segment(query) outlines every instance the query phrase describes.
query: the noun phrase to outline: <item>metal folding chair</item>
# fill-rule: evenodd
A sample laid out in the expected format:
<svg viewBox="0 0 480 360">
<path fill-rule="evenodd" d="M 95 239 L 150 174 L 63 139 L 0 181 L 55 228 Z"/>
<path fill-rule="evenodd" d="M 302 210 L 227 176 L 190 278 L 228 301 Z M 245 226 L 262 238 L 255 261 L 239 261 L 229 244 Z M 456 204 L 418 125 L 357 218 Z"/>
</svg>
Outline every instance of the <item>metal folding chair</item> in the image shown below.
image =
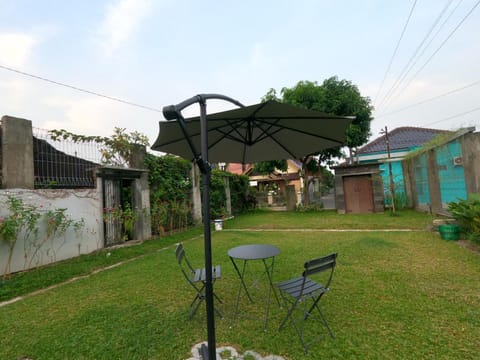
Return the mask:
<svg viewBox="0 0 480 360">
<path fill-rule="evenodd" d="M 308 261 L 304 265 L 304 270 L 301 276 L 276 284 L 285 305 L 288 309 L 288 313 L 280 325 L 279 329 L 285 328 L 288 320 L 290 320 L 294 326 L 306 354 L 308 354 L 308 347 L 322 338 L 323 336 L 318 337 L 307 343 L 304 337 L 305 325 L 307 319 L 312 318 L 316 309 L 324 325 L 333 339 L 335 337 L 326 320 L 320 308 L 319 303 L 324 294 L 330 291 L 330 285 L 336 263 L 337 253 L 333 253 L 329 255 Z M 323 284 L 312 279 L 313 274 L 322 277 Z M 296 315 L 302 309 L 301 316 Z"/>
<path fill-rule="evenodd" d="M 177 261 L 186 280 L 195 290 L 196 294 L 190 306 L 191 309 L 189 319 L 193 318 L 200 305 L 205 299 L 206 273 L 205 268 L 194 268 L 189 261 L 187 257 L 182 243 L 179 243 L 176 248 L 175 252 Z M 221 277 L 221 267 L 217 265 L 212 267 L 212 280 L 214 282 Z M 220 317 L 224 317 L 216 307 L 215 311 Z M 215 299 L 222 303 L 221 299 L 214 293 Z"/>
</svg>

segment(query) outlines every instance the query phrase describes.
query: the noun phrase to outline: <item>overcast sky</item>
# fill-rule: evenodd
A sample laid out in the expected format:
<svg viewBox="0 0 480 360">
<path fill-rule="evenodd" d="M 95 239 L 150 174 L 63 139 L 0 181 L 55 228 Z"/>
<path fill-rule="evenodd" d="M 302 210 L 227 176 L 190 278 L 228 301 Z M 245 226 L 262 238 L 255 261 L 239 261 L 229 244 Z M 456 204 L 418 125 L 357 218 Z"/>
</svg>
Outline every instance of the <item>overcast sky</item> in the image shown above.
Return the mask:
<svg viewBox="0 0 480 360">
<path fill-rule="evenodd" d="M 219 1 L 169 0 L 0 0 L 0 114 L 31 119 L 35 128 L 62 129 L 85 135 L 111 135 L 114 127 L 140 131 L 154 141 L 158 132 L 158 121 L 163 119 L 162 113 L 125 104 L 20 74 L 16 71 L 159 110 L 165 105 L 174 104 L 200 93 L 218 93 L 232 97 L 247 105 L 259 102 L 270 88 L 292 87 L 300 80 L 321 82 L 332 75 L 351 81 L 376 107 L 371 128 L 373 140 L 386 125 L 390 131 L 403 125 L 453 130 L 464 126 L 480 126 L 480 11 L 479 0 L 310 0 Z M 208 102 L 208 113 L 232 107 L 227 103 Z"/>
</svg>

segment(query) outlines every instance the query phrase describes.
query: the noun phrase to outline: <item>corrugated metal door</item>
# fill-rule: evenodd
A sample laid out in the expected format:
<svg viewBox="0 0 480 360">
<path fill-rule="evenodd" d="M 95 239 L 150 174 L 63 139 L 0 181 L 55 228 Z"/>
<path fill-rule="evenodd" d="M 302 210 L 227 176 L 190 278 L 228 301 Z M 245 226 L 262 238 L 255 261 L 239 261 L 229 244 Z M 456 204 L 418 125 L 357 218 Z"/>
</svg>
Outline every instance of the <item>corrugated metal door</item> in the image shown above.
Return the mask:
<svg viewBox="0 0 480 360">
<path fill-rule="evenodd" d="M 370 175 L 360 175 L 358 176 L 352 176 L 344 177 L 343 180 L 345 200 L 345 205 L 346 213 L 373 213 L 374 211 L 373 189 L 372 184 L 372 180 Z"/>
<path fill-rule="evenodd" d="M 122 241 L 122 225 L 120 213 L 121 209 L 121 180 L 117 179 L 104 179 L 104 228 L 105 246 L 109 246 L 123 242 Z"/>
</svg>

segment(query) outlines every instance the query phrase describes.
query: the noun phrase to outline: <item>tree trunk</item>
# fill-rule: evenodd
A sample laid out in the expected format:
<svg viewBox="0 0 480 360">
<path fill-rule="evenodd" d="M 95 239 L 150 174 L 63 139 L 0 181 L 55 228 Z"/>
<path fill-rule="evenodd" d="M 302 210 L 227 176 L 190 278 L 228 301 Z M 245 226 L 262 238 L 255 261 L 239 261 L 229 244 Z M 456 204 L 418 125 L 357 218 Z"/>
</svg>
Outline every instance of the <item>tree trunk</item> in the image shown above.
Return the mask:
<svg viewBox="0 0 480 360">
<path fill-rule="evenodd" d="M 303 203 L 304 207 L 308 207 L 310 204 L 309 191 L 308 172 L 306 164 L 308 158 L 303 158 L 302 161 L 302 168 L 301 173 L 303 181 Z"/>
</svg>

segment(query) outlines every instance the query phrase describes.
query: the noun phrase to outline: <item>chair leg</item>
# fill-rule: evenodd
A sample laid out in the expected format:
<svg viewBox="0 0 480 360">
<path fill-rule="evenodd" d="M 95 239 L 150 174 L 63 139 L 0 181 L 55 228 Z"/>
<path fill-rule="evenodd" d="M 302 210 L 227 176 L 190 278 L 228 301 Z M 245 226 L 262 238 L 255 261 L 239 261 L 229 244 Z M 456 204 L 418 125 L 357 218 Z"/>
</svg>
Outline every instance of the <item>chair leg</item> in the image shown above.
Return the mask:
<svg viewBox="0 0 480 360">
<path fill-rule="evenodd" d="M 280 330 L 286 326 L 286 323 L 288 319 L 291 319 L 292 322 L 294 322 L 292 315 L 298 303 L 298 301 L 293 302 L 293 303 L 284 298 L 283 298 L 285 306 L 288 307 L 289 307 L 289 312 L 288 310 L 287 314 L 282 322 L 279 327 L 279 331 Z"/>
<path fill-rule="evenodd" d="M 298 337 L 301 344 L 304 349 L 304 353 L 308 355 L 308 347 L 312 344 L 319 340 L 322 336 L 308 343 L 305 341 L 304 334 L 306 320 L 312 315 L 312 311 L 316 308 L 320 315 L 322 321 L 324 325 L 327 329 L 331 337 L 335 340 L 335 336 L 330 328 L 326 319 L 318 304 L 320 299 L 319 296 L 307 310 L 307 304 L 308 303 L 304 302 L 302 308 L 298 308 L 299 301 L 290 302 L 284 298 L 284 302 L 286 306 L 290 305 L 290 309 L 279 327 L 279 330 L 285 327 L 288 320 L 292 322 Z M 296 318 L 294 314 L 298 310 L 303 312 Z"/>
<path fill-rule="evenodd" d="M 189 318 L 191 320 L 197 311 L 200 305 L 204 299 L 204 298 L 197 294 L 197 296 L 194 300 L 191 305 L 191 310 Z"/>
<path fill-rule="evenodd" d="M 332 338 L 335 339 L 335 336 L 332 331 L 328 324 L 328 323 L 323 313 L 318 305 L 314 306 L 316 307 L 321 317 L 323 322 L 329 333 Z"/>
<path fill-rule="evenodd" d="M 216 295 L 216 293 L 213 294 L 214 296 L 218 301 L 218 302 L 223 304 L 222 300 Z"/>
</svg>

